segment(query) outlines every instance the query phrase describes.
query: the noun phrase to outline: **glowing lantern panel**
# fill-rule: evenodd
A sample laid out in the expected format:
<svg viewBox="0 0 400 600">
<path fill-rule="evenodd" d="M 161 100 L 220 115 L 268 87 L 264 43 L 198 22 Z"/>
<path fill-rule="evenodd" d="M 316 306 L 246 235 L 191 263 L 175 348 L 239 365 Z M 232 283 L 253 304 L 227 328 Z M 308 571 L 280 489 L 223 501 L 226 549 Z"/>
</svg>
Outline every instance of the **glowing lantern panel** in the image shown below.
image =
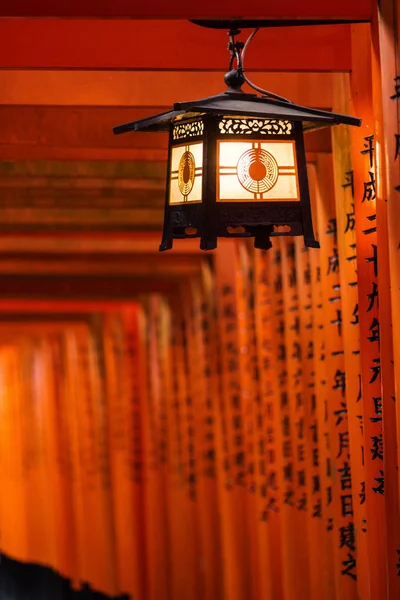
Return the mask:
<svg viewBox="0 0 400 600">
<path fill-rule="evenodd" d="M 169 196 L 169 205 L 191 202 L 202 202 L 203 147 L 203 143 L 195 143 L 183 145 L 173 147 L 171 153 L 170 185 Z"/>
<path fill-rule="evenodd" d="M 295 155 L 295 146 L 293 141 L 287 142 L 274 142 L 254 141 L 250 142 L 220 141 L 218 145 L 218 181 L 217 202 L 239 202 L 248 201 L 259 202 L 292 200 L 290 201 L 300 200 Z"/>
</svg>

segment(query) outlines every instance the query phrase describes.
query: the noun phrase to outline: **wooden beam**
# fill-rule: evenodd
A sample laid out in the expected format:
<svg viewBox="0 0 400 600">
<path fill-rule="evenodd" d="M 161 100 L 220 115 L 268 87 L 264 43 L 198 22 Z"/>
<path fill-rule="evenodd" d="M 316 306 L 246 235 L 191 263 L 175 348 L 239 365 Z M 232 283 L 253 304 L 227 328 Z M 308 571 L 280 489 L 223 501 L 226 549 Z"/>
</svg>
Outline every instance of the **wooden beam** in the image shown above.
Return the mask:
<svg viewBox="0 0 400 600">
<path fill-rule="evenodd" d="M 36 276 L 16 275 L 3 275 L 1 285 L 2 303 L 8 299 L 24 299 L 31 301 L 49 299 L 53 301 L 69 299 L 123 299 L 127 300 L 141 295 L 150 293 L 173 294 L 177 285 L 176 281 L 166 281 L 159 278 L 131 278 L 124 276 L 110 278 L 101 276 L 69 276 L 64 274 L 60 276 L 52 275 Z"/>
<path fill-rule="evenodd" d="M 164 182 L 157 179 L 152 190 L 150 180 L 142 180 L 141 187 L 134 188 L 135 179 L 111 179 L 52 177 L 11 176 L 0 176 L 0 235 L 8 234 L 65 232 L 86 234 L 91 233 L 153 231 L 161 232 L 164 216 Z M 309 152 L 306 159 L 311 163 L 317 155 Z"/>
<path fill-rule="evenodd" d="M 28 253 L 49 253 L 53 254 L 60 253 L 76 254 L 89 253 L 93 256 L 106 253 L 109 255 L 127 253 L 138 255 L 154 253 L 159 256 L 160 233 L 148 232 L 136 232 L 135 234 L 109 233 L 96 235 L 93 231 L 90 235 L 73 235 L 59 234 L 55 235 L 43 234 L 39 236 L 25 232 L 19 235 L 3 234 L 0 238 L 0 258 L 3 253 L 23 254 Z M 199 249 L 199 239 L 187 239 L 183 240 L 174 240 L 173 254 L 209 256 L 214 252 L 212 251 L 205 253 Z"/>
<path fill-rule="evenodd" d="M 68 179 L 92 182 L 98 180 L 105 185 L 109 179 L 115 179 L 122 182 L 129 180 L 143 180 L 146 185 L 151 180 L 159 185 L 162 180 L 162 189 L 164 189 L 166 166 L 164 161 L 157 162 L 137 161 L 88 161 L 31 160 L 27 161 L 0 161 L 0 180 L 12 179 L 20 181 L 24 178 L 28 178 L 26 183 L 31 186 L 31 179 L 38 178 L 49 178 L 50 182 L 57 179 L 63 180 Z"/>
<path fill-rule="evenodd" d="M 109 220 L 119 222 L 119 212 L 132 210 L 139 215 L 142 209 L 145 216 L 148 210 L 164 210 L 165 199 L 164 185 L 157 190 L 152 190 L 143 186 L 139 189 L 129 189 L 122 190 L 116 188 L 117 180 L 108 179 L 109 186 L 101 188 L 97 187 L 86 189 L 75 187 L 77 183 L 86 183 L 81 180 L 63 180 L 64 185 L 61 189 L 56 187 L 53 180 L 51 185 L 48 177 L 49 186 L 35 187 L 36 178 L 31 178 L 33 183 L 32 187 L 26 184 L 26 180 L 22 179 L 21 183 L 25 184 L 24 188 L 10 187 L 5 187 L 0 180 L 0 209 L 5 212 L 9 210 L 15 215 L 19 209 L 31 211 L 64 211 L 66 216 L 71 211 L 78 211 L 82 215 L 84 210 L 87 216 L 97 214 L 101 219 L 101 214 L 107 211 Z M 4 215 L 0 215 L 0 222 L 3 222 Z M 79 214 L 75 215 L 79 221 Z M 136 180 L 128 180 L 133 183 Z"/>
<path fill-rule="evenodd" d="M 19 161 L 34 160 L 65 160 L 76 161 L 80 160 L 114 161 L 166 161 L 167 152 L 165 148 L 113 148 L 93 147 L 50 146 L 30 145 L 22 143 L 16 144 L 0 144 L 0 161 L 7 160 Z"/>
<path fill-rule="evenodd" d="M 57 2 L 53 0 L 3 0 L 0 10 L 0 16 L 35 17 L 79 17 L 157 19 L 236 19 L 240 18 L 259 19 L 371 19 L 373 0 L 310 0 L 304 0 L 300 3 L 296 0 L 269 0 L 267 4 L 260 3 L 260 0 L 247 0 L 245 6 L 242 0 L 221 0 L 217 2 L 210 0 L 189 4 L 183 0 L 175 0 L 169 3 L 162 0 L 149 0 L 145 2 L 134 2 L 127 0 L 71 0 L 67 2 Z"/>
<path fill-rule="evenodd" d="M 77 177 L 32 176 L 22 175 L 17 178 L 0 175 L 0 187 L 1 193 L 7 194 L 7 191 L 12 191 L 29 193 L 30 196 L 37 196 L 36 191 L 42 191 L 46 196 L 55 193 L 67 194 L 90 195 L 94 194 L 106 198 L 115 194 L 127 192 L 132 197 L 139 196 L 141 193 L 159 196 L 160 192 L 164 192 L 165 186 L 165 178 L 138 178 L 133 177 L 129 178 L 111 177 L 106 178 L 96 177 Z"/>
<path fill-rule="evenodd" d="M 75 207 L 63 208 L 30 208 L 26 206 L 22 208 L 5 208 L 0 211 L 0 234 L 21 232 L 32 233 L 57 232 L 61 231 L 86 233 L 95 232 L 118 232 L 157 231 L 161 234 L 164 215 L 164 208 L 114 209 L 107 207 L 95 209 L 81 207 L 78 211 Z"/>
<path fill-rule="evenodd" d="M 183 20 L 177 21 L 136 20 L 52 19 L 2 19 L 0 23 L 0 68 L 48 68 L 170 70 L 228 70 L 229 55 L 226 46 L 226 32 L 199 27 Z M 256 71 L 351 71 L 350 25 L 333 25 L 320 27 L 309 26 L 274 28 L 260 31 L 252 43 L 248 56 L 246 69 Z"/>
<path fill-rule="evenodd" d="M 8 322 L 27 322 L 47 319 L 54 323 L 59 319 L 62 323 L 64 316 L 69 315 L 70 320 L 80 319 L 82 314 L 86 319 L 88 314 L 99 313 L 120 310 L 131 307 L 135 304 L 131 300 L 125 301 L 111 300 L 107 301 L 103 300 L 61 300 L 57 302 L 37 300 L 32 301 L 20 299 L 12 300 L 7 299 L 0 304 L 0 317 L 1 327 Z"/>
<path fill-rule="evenodd" d="M 83 160 L 82 165 L 88 165 L 88 161 L 117 161 L 120 165 L 115 172 L 126 171 L 126 165 L 138 160 L 143 164 L 147 161 L 162 164 L 167 155 L 167 135 L 154 133 L 135 133 L 117 136 L 112 135 L 112 127 L 118 124 L 145 117 L 155 113 L 165 111 L 168 107 L 138 108 L 95 107 L 20 106 L 0 106 L 0 160 L 5 161 L 43 161 L 47 159 L 54 161 Z M 330 148 L 329 129 L 313 132 L 305 136 L 306 150 L 320 152 Z M 10 175 L 15 171 L 11 162 L 6 162 L 0 168 L 3 173 L 10 168 Z M 160 174 L 159 166 L 148 165 L 149 171 L 155 169 Z M 102 162 L 100 169 L 108 170 L 108 162 Z"/>
<path fill-rule="evenodd" d="M 27 105 L 17 106 L 4 105 L 0 106 L 0 145 L 15 145 L 81 148 L 128 149 L 134 148 L 143 149 L 167 148 L 167 136 L 163 134 L 152 133 L 151 135 L 139 132 L 133 135 L 114 136 L 111 129 L 117 124 L 150 116 L 155 113 L 165 111 L 170 108 L 166 105 L 159 105 L 145 108 L 137 107 L 126 108 L 122 107 L 76 106 L 31 106 Z M 62 81 L 62 73 L 59 76 Z"/>
<path fill-rule="evenodd" d="M 65 325 L 66 320 L 73 322 L 85 321 L 92 319 L 94 315 L 110 312 L 119 311 L 135 306 L 135 300 L 122 301 L 114 300 L 105 300 L 97 301 L 93 299 L 80 301 L 73 300 L 61 301 L 56 302 L 39 300 L 32 301 L 20 299 L 21 300 L 7 300 L 0 304 L 0 327 L 3 333 L 13 329 L 13 324 L 17 328 L 20 324 L 33 325 L 39 321 L 47 325 Z"/>
<path fill-rule="evenodd" d="M 46 275 L 51 276 L 64 274 L 70 276 L 81 275 L 94 276 L 101 275 L 112 278 L 121 276 L 147 278 L 175 279 L 184 278 L 201 273 L 201 256 L 186 255 L 170 253 L 164 255 L 123 253 L 110 255 L 105 253 L 93 255 L 84 253 L 56 254 L 30 252 L 29 254 L 2 252 L 0 264 L 0 276 L 7 275 Z"/>
<path fill-rule="evenodd" d="M 139 71 L 134 73 L 127 71 L 39 70 L 16 70 L 10 69 L 0 71 L 0 105 L 71 106 L 123 106 L 127 107 L 164 106 L 172 106 L 174 102 L 201 98 L 224 91 L 223 72 L 199 72 L 195 74 L 188 72 Z M 257 85 L 286 97 L 299 104 L 324 108 L 332 107 L 332 88 L 340 73 L 259 73 L 255 79 Z"/>
<path fill-rule="evenodd" d="M 0 161 L 0 188 L 41 188 L 46 187 L 53 190 L 74 189 L 88 190 L 96 188 L 100 192 L 106 189 L 134 191 L 142 190 L 153 191 L 164 191 L 165 187 L 166 167 L 165 161 L 149 162 L 144 160 L 136 161 L 92 161 L 29 160 L 25 161 Z M 327 128 L 308 133 L 305 137 L 306 150 L 312 153 L 331 152 L 331 129 Z"/>
<path fill-rule="evenodd" d="M 75 195 L 90 196 L 94 194 L 106 198 L 110 195 L 121 193 L 121 194 L 128 193 L 131 197 L 149 194 L 158 196 L 165 188 L 165 178 L 128 178 L 110 177 L 106 178 L 96 177 L 74 177 L 32 176 L 21 175 L 18 179 L 7 176 L 0 175 L 0 190 L 6 194 L 13 191 L 20 192 L 24 192 L 31 196 L 37 196 L 36 190 L 42 191 L 45 196 L 56 194 L 70 194 Z"/>
</svg>

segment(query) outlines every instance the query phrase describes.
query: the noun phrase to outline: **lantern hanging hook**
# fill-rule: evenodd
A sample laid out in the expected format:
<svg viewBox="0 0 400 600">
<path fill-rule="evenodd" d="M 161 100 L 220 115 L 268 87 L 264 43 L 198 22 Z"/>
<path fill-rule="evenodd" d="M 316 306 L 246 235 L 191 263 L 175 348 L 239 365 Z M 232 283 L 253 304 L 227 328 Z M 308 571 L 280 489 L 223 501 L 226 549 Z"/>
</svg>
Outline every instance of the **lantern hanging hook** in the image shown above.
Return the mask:
<svg viewBox="0 0 400 600">
<path fill-rule="evenodd" d="M 229 38 L 228 50 L 230 51 L 231 55 L 229 66 L 229 71 L 225 76 L 225 82 L 232 91 L 241 91 L 241 86 L 245 83 L 254 90 L 261 94 L 265 98 L 291 103 L 293 103 L 288 99 L 268 91 L 252 83 L 246 75 L 244 65 L 244 60 L 249 44 L 258 32 L 260 28 L 256 27 L 247 39 L 245 43 L 243 42 L 235 41 L 235 37 L 241 33 L 241 30 L 237 29 L 231 29 L 228 34 Z M 236 69 L 233 69 L 233 65 L 236 58 Z"/>
<path fill-rule="evenodd" d="M 230 29 L 228 33 L 229 37 L 228 49 L 230 52 L 231 56 L 229 64 L 229 72 L 225 74 L 224 80 L 230 92 L 238 93 L 242 93 L 241 87 L 245 82 L 242 66 L 242 52 L 244 47 L 244 43 L 239 41 L 235 41 L 235 37 L 241 33 L 241 30 L 236 28 L 234 29 Z M 236 68 L 234 68 L 234 63 L 236 59 Z"/>
<path fill-rule="evenodd" d="M 245 44 L 239 41 L 235 41 L 235 37 L 241 33 L 241 29 L 231 29 L 228 34 L 229 36 L 229 40 L 228 49 L 231 53 L 231 57 L 229 67 L 230 72 L 233 68 L 233 65 L 235 58 L 237 63 L 237 69 L 240 70 L 242 69 L 242 52 Z"/>
</svg>

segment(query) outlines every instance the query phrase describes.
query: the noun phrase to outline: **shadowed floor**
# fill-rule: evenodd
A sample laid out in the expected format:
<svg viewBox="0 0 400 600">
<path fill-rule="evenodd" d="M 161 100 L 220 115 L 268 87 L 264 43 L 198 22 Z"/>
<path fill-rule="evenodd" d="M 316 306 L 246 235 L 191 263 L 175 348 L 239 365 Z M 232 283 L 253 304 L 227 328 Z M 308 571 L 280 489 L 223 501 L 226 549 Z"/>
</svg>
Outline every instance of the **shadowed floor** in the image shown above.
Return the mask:
<svg viewBox="0 0 400 600">
<path fill-rule="evenodd" d="M 87 587 L 79 592 L 71 589 L 69 582 L 50 569 L 35 565 L 29 564 L 23 564 L 1 555 L 0 562 L 0 600 L 110 600 L 108 596 L 95 592 Z M 128 597 L 119 597 L 112 600 L 128 600 Z"/>
</svg>

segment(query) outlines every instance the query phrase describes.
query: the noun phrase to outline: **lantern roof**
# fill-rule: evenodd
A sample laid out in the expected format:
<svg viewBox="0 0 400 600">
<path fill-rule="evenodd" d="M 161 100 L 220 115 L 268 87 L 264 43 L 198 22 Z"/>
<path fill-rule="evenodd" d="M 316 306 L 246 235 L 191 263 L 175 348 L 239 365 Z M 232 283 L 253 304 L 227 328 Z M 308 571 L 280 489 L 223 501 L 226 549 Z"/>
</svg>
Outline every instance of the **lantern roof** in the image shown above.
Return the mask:
<svg viewBox="0 0 400 600">
<path fill-rule="evenodd" d="M 115 135 L 131 131 L 152 131 L 157 132 L 168 131 L 170 122 L 177 122 L 183 119 L 198 118 L 207 115 L 238 118 L 250 117 L 268 119 L 275 119 L 301 122 L 305 132 L 338 124 L 361 126 L 361 120 L 357 118 L 321 110 L 300 106 L 289 101 L 279 100 L 265 96 L 259 96 L 238 91 L 229 90 L 223 93 L 199 100 L 175 103 L 172 110 L 150 117 L 118 126 L 113 129 Z"/>
</svg>

